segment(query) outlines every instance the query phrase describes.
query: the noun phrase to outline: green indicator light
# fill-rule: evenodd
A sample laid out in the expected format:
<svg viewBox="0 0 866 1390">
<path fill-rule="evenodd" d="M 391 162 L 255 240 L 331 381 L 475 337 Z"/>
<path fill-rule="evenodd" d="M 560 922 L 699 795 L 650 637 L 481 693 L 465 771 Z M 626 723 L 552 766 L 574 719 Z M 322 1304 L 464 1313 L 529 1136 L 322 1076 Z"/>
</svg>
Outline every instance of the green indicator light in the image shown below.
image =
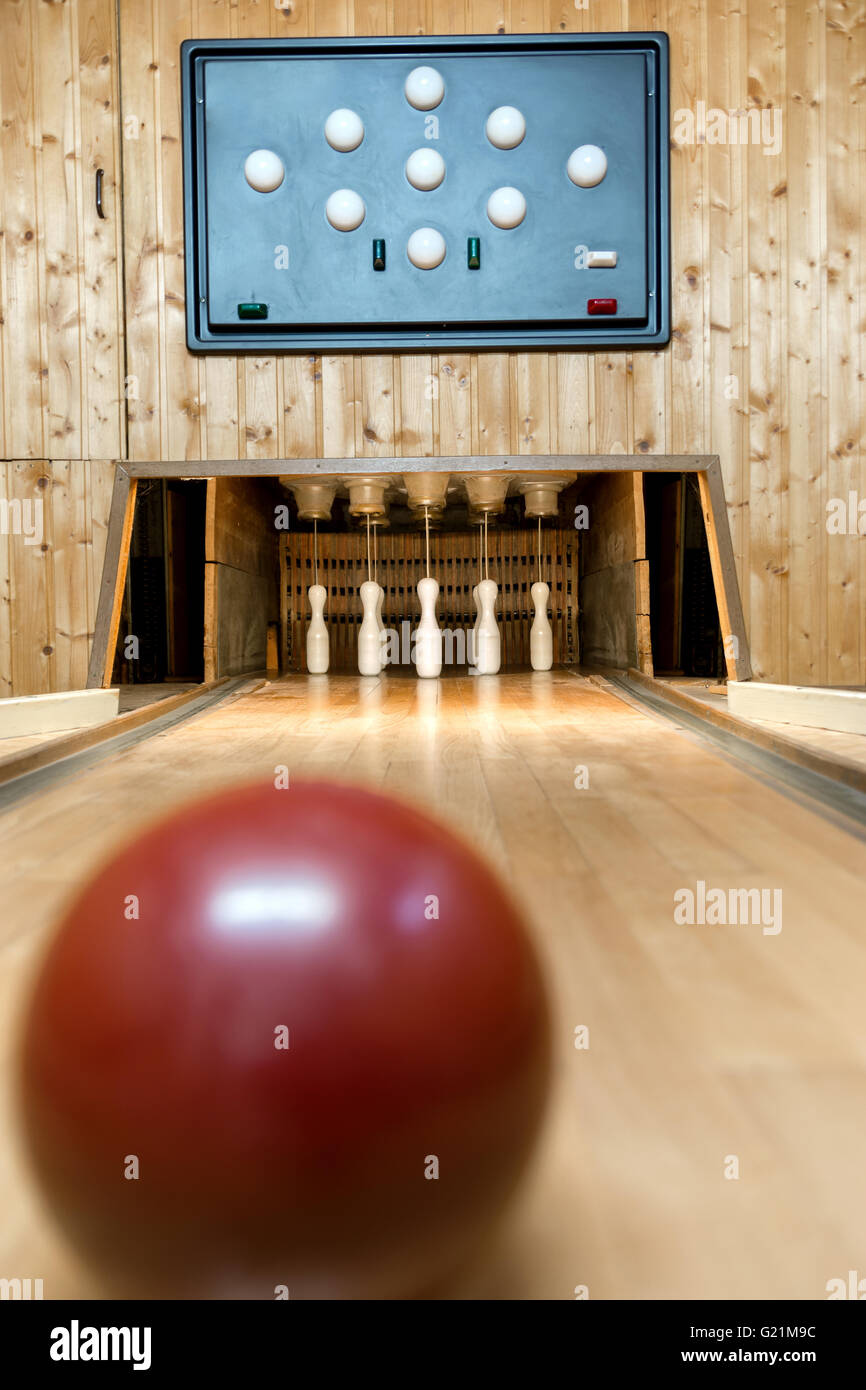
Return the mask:
<svg viewBox="0 0 866 1390">
<path fill-rule="evenodd" d="M 467 245 L 468 269 L 480 269 L 480 237 L 469 237 Z"/>
<path fill-rule="evenodd" d="M 373 269 L 376 271 L 384 271 L 386 267 L 385 239 L 373 239 Z"/>
<path fill-rule="evenodd" d="M 238 304 L 238 317 L 243 320 L 247 320 L 251 319 L 260 320 L 267 319 L 268 315 L 268 307 L 266 303 L 249 302 Z"/>
</svg>

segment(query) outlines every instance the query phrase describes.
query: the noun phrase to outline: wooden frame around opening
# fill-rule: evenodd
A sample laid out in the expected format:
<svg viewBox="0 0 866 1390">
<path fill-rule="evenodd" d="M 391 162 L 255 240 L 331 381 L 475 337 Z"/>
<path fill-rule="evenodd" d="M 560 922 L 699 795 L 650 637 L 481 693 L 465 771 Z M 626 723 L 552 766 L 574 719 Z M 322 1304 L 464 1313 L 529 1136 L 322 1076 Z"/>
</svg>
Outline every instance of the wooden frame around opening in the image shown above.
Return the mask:
<svg viewBox="0 0 866 1390">
<path fill-rule="evenodd" d="M 117 463 L 88 679 L 88 688 L 110 685 L 127 570 L 138 478 L 208 479 L 221 476 L 250 477 L 423 472 L 576 472 L 580 474 L 614 472 L 697 473 L 728 676 L 743 681 L 751 677 L 750 656 L 737 580 L 720 463 L 717 455 L 543 455 L 521 456 L 471 455 L 434 457 L 245 459 L 202 462 L 184 460 Z"/>
</svg>

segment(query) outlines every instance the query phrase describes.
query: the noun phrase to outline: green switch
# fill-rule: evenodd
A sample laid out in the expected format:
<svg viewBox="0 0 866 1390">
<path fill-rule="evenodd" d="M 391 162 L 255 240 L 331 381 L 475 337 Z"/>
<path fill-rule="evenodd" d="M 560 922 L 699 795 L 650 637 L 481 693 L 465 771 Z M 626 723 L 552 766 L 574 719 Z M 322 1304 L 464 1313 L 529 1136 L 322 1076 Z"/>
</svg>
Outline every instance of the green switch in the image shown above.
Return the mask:
<svg viewBox="0 0 866 1390">
<path fill-rule="evenodd" d="M 480 268 L 480 237 L 473 236 L 468 238 L 467 252 L 468 256 L 468 268 L 476 270 Z"/>
<path fill-rule="evenodd" d="M 373 239 L 373 267 L 374 271 L 384 271 L 386 267 L 385 239 Z"/>
<path fill-rule="evenodd" d="M 268 308 L 267 304 L 258 302 L 246 302 L 238 304 L 238 317 L 243 320 L 260 320 L 267 319 L 268 315 Z"/>
</svg>

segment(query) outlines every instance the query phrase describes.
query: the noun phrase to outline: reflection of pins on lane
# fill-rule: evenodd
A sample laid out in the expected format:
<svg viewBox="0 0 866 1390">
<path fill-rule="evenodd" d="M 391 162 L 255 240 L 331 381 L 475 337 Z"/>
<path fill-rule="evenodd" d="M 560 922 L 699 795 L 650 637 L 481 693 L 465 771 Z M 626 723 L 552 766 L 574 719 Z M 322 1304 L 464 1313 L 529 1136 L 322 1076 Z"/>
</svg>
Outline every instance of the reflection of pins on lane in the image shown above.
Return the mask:
<svg viewBox="0 0 866 1390">
<path fill-rule="evenodd" d="M 499 671 L 501 662 L 501 639 L 495 612 L 495 605 L 498 594 L 498 585 L 488 578 L 487 515 L 485 511 L 484 524 L 484 554 L 485 578 L 478 584 L 478 596 L 480 604 L 480 618 L 477 630 L 476 669 L 478 674 L 495 674 Z"/>
<path fill-rule="evenodd" d="M 531 597 L 536 610 L 530 632 L 530 658 L 532 669 L 536 671 L 546 671 L 551 669 L 553 662 L 553 647 L 552 630 L 547 611 L 550 592 L 548 584 L 541 580 L 541 516 L 538 520 L 538 564 L 539 578 L 531 587 Z"/>
<path fill-rule="evenodd" d="M 436 613 L 439 586 L 437 581 L 430 576 L 429 545 L 429 509 L 425 507 L 426 557 L 426 575 L 418 582 L 417 592 L 421 608 L 421 617 L 414 636 L 414 659 L 418 677 L 435 678 L 441 674 L 443 643 Z"/>
<path fill-rule="evenodd" d="M 325 674 L 329 668 L 329 636 L 323 613 L 327 595 L 326 588 L 318 583 L 318 563 L 317 522 L 314 520 L 314 584 L 308 588 L 308 598 L 311 610 L 311 616 L 306 635 L 306 659 L 307 671 L 312 674 Z"/>
<path fill-rule="evenodd" d="M 370 578 L 370 519 L 367 515 L 367 545 L 368 579 L 360 585 L 359 593 L 362 605 L 363 615 L 358 637 L 358 665 L 359 673 L 364 676 L 378 675 L 381 670 L 381 653 L 378 611 L 381 605 L 382 593 L 379 585 Z"/>
</svg>

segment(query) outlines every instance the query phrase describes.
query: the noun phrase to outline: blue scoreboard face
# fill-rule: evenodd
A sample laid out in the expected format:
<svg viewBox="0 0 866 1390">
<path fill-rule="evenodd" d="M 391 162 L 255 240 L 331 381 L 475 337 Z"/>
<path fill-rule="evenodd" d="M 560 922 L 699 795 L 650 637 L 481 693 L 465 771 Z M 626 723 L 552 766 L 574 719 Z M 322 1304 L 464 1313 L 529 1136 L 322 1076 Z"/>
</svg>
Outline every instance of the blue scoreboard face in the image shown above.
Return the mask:
<svg viewBox="0 0 866 1390">
<path fill-rule="evenodd" d="M 188 346 L 201 351 L 540 347 L 634 347 L 664 343 L 669 339 L 669 200 L 667 38 L 661 34 L 433 38 L 186 41 L 182 48 Z"/>
</svg>

